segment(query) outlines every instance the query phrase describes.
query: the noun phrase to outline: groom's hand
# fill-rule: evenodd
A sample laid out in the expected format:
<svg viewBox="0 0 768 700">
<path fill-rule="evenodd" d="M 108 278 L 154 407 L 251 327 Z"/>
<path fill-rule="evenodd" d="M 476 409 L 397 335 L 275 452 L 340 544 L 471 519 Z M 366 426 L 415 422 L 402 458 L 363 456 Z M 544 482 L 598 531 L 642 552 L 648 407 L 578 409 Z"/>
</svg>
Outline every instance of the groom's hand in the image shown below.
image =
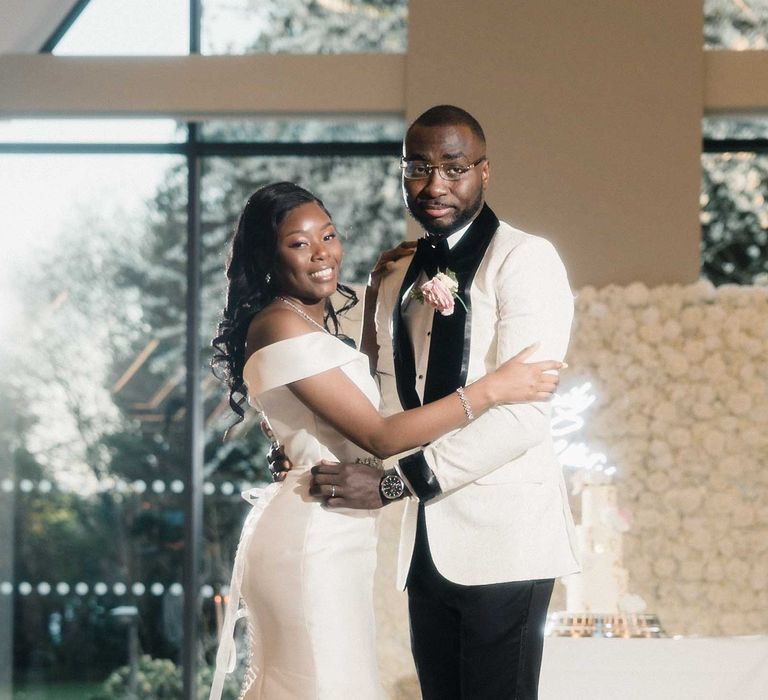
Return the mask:
<svg viewBox="0 0 768 700">
<path fill-rule="evenodd" d="M 310 491 L 311 495 L 323 499 L 328 507 L 340 507 L 356 509 L 377 509 L 384 505 L 379 488 L 382 472 L 375 467 L 366 464 L 356 463 L 342 463 L 323 460 L 320 464 L 313 466 L 311 470 L 312 476 Z"/>
</svg>

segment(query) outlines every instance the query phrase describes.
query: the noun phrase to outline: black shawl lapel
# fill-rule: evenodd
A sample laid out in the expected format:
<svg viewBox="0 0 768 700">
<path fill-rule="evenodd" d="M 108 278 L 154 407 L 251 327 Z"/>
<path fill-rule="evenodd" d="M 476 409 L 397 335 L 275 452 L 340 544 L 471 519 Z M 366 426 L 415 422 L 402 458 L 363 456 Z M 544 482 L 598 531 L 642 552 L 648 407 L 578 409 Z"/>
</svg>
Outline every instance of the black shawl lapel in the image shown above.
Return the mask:
<svg viewBox="0 0 768 700">
<path fill-rule="evenodd" d="M 402 315 L 402 298 L 405 293 L 418 277 L 423 267 L 418 255 L 414 254 L 406 273 L 395 301 L 393 312 L 393 353 L 396 384 L 400 401 L 404 409 L 414 408 L 422 405 L 415 387 L 415 362 L 411 340 Z"/>
<path fill-rule="evenodd" d="M 458 293 L 466 308 L 457 300 L 453 315 L 443 316 L 436 312 L 433 322 L 423 403 L 428 403 L 448 395 L 466 383 L 470 349 L 471 315 L 472 311 L 469 292 L 476 271 L 499 224 L 498 219 L 488 206 L 484 205 L 481 211 L 463 237 L 449 252 L 448 261 L 449 269 L 456 274 L 459 286 Z M 411 350 L 411 374 L 408 378 L 409 386 L 413 387 L 415 374 Z"/>
</svg>

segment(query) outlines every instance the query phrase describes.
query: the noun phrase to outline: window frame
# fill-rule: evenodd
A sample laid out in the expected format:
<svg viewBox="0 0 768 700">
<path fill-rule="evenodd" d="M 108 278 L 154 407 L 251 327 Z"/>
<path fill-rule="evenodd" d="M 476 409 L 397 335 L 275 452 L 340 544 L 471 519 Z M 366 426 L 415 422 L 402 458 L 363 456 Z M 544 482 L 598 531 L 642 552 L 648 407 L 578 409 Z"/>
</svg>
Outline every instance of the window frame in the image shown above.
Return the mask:
<svg viewBox="0 0 768 700">
<path fill-rule="evenodd" d="M 185 448 L 188 470 L 186 480 L 189 487 L 184 490 L 185 542 L 182 582 L 185 592 L 196 591 L 195 595 L 184 595 L 181 660 L 183 680 L 183 698 L 191 700 L 197 696 L 197 683 L 199 636 L 201 554 L 203 539 L 203 481 L 204 449 L 201 328 L 202 268 L 201 195 L 202 160 L 207 157 L 292 156 L 376 157 L 389 156 L 400 158 L 401 141 L 353 142 L 330 141 L 308 143 L 201 140 L 200 125 L 203 120 L 185 120 L 187 139 L 174 143 L 67 143 L 59 142 L 37 143 L 0 143 L 0 154 L 174 154 L 184 156 L 187 164 L 187 195 L 186 255 L 187 275 L 185 362 L 186 377 L 185 398 Z M 88 5 L 91 0 L 78 0 L 40 48 L 39 53 L 50 54 Z M 202 0 L 190 0 L 189 55 L 201 55 Z"/>
</svg>

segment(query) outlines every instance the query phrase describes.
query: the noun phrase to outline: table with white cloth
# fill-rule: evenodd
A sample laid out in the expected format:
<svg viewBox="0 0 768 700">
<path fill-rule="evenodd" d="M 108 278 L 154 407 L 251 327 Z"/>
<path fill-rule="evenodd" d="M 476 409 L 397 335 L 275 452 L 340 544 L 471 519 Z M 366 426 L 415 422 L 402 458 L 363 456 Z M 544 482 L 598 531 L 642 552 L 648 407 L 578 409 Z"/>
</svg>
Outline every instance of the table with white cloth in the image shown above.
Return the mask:
<svg viewBox="0 0 768 700">
<path fill-rule="evenodd" d="M 550 637 L 545 640 L 540 686 L 540 700 L 726 700 L 768 700 L 768 636 L 744 637 L 625 639 Z"/>
</svg>

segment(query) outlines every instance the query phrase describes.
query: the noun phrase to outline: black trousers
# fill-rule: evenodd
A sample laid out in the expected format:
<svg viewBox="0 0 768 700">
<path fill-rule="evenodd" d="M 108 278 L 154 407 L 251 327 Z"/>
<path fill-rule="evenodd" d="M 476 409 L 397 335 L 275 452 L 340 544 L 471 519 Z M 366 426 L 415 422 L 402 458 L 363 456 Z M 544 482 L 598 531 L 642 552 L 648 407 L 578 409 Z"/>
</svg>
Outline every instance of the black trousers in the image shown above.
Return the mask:
<svg viewBox="0 0 768 700">
<path fill-rule="evenodd" d="M 412 648 L 423 700 L 533 700 L 537 698 L 546 614 L 554 583 L 553 579 L 466 586 L 447 581 L 436 569 L 430 554 L 426 531 L 423 506 L 420 505 L 415 548 L 407 583 Z"/>
</svg>

